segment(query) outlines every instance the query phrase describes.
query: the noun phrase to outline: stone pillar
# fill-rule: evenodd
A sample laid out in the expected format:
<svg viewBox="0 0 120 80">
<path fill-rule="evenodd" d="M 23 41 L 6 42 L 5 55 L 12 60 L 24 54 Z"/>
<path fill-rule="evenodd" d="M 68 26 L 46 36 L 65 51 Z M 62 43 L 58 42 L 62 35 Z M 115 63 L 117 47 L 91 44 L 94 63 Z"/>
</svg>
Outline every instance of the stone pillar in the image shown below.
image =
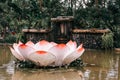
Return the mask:
<svg viewBox="0 0 120 80">
<path fill-rule="evenodd" d="M 60 42 L 65 43 L 71 39 L 71 32 L 73 25 L 73 18 L 74 20 L 73 16 L 59 16 L 56 18 L 51 18 L 52 28 L 53 26 L 53 31 L 54 41 L 58 43 L 62 43 Z"/>
</svg>

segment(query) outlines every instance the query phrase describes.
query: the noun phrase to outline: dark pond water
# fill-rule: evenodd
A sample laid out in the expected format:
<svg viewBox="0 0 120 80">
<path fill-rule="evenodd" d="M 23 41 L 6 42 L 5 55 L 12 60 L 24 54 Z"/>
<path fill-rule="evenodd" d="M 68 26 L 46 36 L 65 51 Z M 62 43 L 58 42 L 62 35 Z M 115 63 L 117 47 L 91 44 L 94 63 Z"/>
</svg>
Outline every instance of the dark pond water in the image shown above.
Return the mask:
<svg viewBox="0 0 120 80">
<path fill-rule="evenodd" d="M 75 69 L 58 69 L 56 70 L 52 69 L 48 70 L 36 69 L 15 69 L 14 66 L 14 57 L 10 55 L 12 54 L 7 46 L 0 46 L 0 80 L 120 80 L 120 53 L 116 53 L 115 51 L 110 51 L 92 50 L 86 50 L 82 56 L 82 59 L 86 65 L 83 69 L 79 70 Z"/>
</svg>

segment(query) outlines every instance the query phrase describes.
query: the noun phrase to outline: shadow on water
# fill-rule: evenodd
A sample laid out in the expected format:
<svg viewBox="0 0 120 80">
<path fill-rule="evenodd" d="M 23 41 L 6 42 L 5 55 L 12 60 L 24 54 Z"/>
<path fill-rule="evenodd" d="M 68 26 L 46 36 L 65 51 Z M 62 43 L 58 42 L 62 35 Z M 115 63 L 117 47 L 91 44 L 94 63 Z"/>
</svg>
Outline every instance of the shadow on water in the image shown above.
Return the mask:
<svg viewBox="0 0 120 80">
<path fill-rule="evenodd" d="M 92 50 L 86 50 L 82 56 L 82 59 L 85 64 L 85 65 L 82 70 L 72 69 L 58 69 L 56 70 L 52 69 L 48 71 L 49 70 L 35 69 L 16 69 L 15 71 L 14 64 L 14 57 L 10 55 L 12 54 L 7 46 L 0 46 L 0 80 L 120 80 L 120 56 L 118 53 L 117 55 L 115 51 L 110 51 Z"/>
</svg>

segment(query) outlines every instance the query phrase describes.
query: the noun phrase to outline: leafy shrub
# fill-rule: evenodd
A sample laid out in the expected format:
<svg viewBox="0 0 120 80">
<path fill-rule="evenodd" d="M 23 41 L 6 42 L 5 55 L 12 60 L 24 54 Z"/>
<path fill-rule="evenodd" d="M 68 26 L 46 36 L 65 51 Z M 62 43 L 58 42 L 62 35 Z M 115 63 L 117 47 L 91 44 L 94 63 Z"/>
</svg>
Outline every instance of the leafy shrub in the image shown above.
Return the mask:
<svg viewBox="0 0 120 80">
<path fill-rule="evenodd" d="M 113 44 L 114 42 L 113 37 L 113 33 L 111 31 L 110 33 L 106 33 L 102 35 L 102 48 L 106 49 L 113 48 Z"/>
<path fill-rule="evenodd" d="M 12 43 L 16 42 L 16 38 L 15 35 L 7 35 L 9 36 L 5 37 L 4 42 L 11 43 Z"/>
<path fill-rule="evenodd" d="M 114 36 L 114 44 L 115 46 L 113 47 L 117 47 L 115 48 L 120 47 L 120 26 L 116 26 L 118 25 L 112 27 L 112 28 Z"/>
</svg>

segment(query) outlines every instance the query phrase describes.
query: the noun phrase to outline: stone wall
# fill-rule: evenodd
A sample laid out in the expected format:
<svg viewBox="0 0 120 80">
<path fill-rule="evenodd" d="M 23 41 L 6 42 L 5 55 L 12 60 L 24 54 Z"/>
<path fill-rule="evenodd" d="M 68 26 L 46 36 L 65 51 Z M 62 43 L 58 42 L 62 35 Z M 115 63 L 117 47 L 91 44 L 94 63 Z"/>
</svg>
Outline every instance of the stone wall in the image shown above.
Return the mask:
<svg viewBox="0 0 120 80">
<path fill-rule="evenodd" d="M 98 49 L 102 48 L 102 35 L 109 32 L 109 30 L 107 29 L 103 30 L 91 29 L 87 30 L 79 29 L 74 29 L 72 32 L 72 39 L 76 41 L 78 45 L 82 43 L 85 48 L 95 49 L 100 48 Z"/>
<path fill-rule="evenodd" d="M 101 36 L 102 34 L 86 33 L 78 33 L 80 34 L 76 33 L 78 34 L 74 33 L 72 34 L 73 40 L 75 40 L 76 41 L 78 45 L 82 43 L 85 48 L 93 48 L 91 49 L 97 48 L 101 48 L 102 40 Z"/>
<path fill-rule="evenodd" d="M 35 43 L 39 41 L 40 40 L 45 40 L 50 41 L 54 38 L 52 38 L 52 34 L 51 30 L 43 30 L 29 29 L 23 29 L 22 32 L 23 32 L 25 37 L 28 42 L 29 40 L 34 42 Z"/>
</svg>

